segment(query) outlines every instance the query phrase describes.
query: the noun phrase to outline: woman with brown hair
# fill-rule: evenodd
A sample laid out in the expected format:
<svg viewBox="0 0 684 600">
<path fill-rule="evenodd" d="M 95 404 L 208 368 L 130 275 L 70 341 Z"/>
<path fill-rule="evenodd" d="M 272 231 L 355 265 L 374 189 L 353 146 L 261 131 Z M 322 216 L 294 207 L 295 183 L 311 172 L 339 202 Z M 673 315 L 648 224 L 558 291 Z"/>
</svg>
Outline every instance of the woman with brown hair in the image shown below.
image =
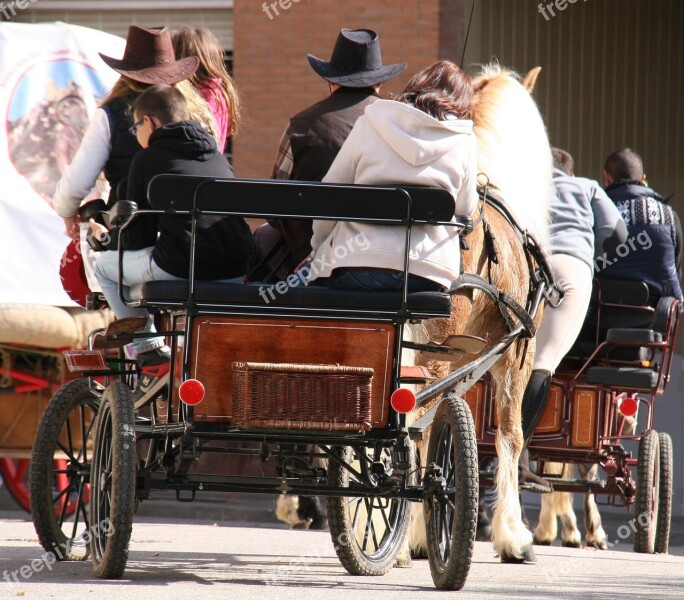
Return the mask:
<svg viewBox="0 0 684 600">
<path fill-rule="evenodd" d="M 368 106 L 353 128 L 323 181 L 334 183 L 415 185 L 445 188 L 454 196 L 456 215 L 470 215 L 476 207 L 476 141 L 470 116 L 473 88 L 469 77 L 456 65 L 448 61 L 440 61 L 418 73 L 411 79 L 402 93 L 393 100 L 379 100 Z M 312 264 L 308 268 L 309 280 L 328 287 L 397 290 L 402 288 L 405 233 L 398 228 L 368 225 L 354 222 L 314 221 L 312 243 Z M 459 274 L 460 249 L 457 228 L 424 226 L 412 228 L 408 291 L 426 291 L 447 288 Z M 364 240 L 364 247 L 351 250 L 350 241 Z M 342 253 L 336 251 L 341 247 L 349 250 Z"/>
<path fill-rule="evenodd" d="M 130 25 L 123 58 L 117 59 L 100 54 L 104 62 L 121 75 L 108 95 L 97 110 L 69 167 L 62 176 L 56 188 L 53 198 L 55 210 L 64 219 L 67 235 L 78 240 L 79 230 L 78 210 L 83 200 L 95 185 L 98 177 L 103 171 L 110 188 L 108 203 L 109 208 L 118 200 L 117 189 L 120 183 L 127 175 L 133 157 L 141 148 L 130 128 L 134 125 L 130 108 L 137 97 L 151 85 L 159 83 L 175 84 L 186 98 L 193 118 L 201 123 L 211 134 L 215 136 L 215 126 L 207 105 L 189 82 L 185 81 L 197 70 L 200 60 L 195 56 L 176 61 L 168 28 L 146 29 Z"/>
<path fill-rule="evenodd" d="M 217 132 L 219 151 L 224 152 L 227 139 L 236 134 L 240 113 L 240 104 L 238 95 L 232 79 L 227 70 L 223 58 L 223 51 L 217 38 L 207 29 L 186 27 L 175 32 L 172 37 L 176 58 L 181 59 L 191 56 L 199 57 L 199 67 L 191 76 L 189 80 L 197 89 L 208 104 L 214 118 Z"/>
</svg>

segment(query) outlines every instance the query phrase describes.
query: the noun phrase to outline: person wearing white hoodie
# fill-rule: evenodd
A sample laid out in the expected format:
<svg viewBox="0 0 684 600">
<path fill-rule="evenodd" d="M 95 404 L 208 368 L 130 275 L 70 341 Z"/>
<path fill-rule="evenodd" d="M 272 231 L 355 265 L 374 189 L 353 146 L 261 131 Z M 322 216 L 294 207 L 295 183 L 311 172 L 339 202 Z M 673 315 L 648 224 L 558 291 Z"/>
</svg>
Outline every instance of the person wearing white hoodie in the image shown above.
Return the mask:
<svg viewBox="0 0 684 600">
<path fill-rule="evenodd" d="M 470 115 L 473 90 L 469 77 L 456 65 L 448 61 L 440 61 L 415 75 L 401 94 L 394 100 L 379 100 L 368 106 L 353 128 L 323 181 L 333 183 L 414 185 L 438 187 L 448 190 L 455 197 L 455 215 L 471 215 L 477 204 L 476 183 L 476 140 Z M 370 225 L 354 222 L 314 221 L 309 281 L 329 287 L 342 288 L 398 290 L 402 287 L 405 237 L 403 228 Z M 412 229 L 409 268 L 409 292 L 446 289 L 459 274 L 460 252 L 457 228 L 446 226 L 420 226 Z M 364 247 L 352 250 L 354 240 L 364 238 Z M 335 252 L 343 246 L 347 252 Z"/>
</svg>

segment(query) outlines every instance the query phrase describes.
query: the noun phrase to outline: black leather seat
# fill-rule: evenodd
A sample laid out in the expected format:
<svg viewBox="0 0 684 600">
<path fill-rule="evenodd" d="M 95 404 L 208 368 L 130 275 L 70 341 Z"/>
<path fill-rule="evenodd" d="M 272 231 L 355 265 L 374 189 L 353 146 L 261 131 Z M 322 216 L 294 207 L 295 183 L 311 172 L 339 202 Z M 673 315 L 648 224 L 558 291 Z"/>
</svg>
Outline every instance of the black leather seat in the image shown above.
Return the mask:
<svg viewBox="0 0 684 600">
<path fill-rule="evenodd" d="M 283 284 L 232 284 L 213 281 L 195 281 L 194 300 L 197 305 L 219 310 L 223 305 L 227 308 L 296 309 L 311 309 L 315 311 L 346 312 L 394 314 L 401 309 L 401 292 L 339 290 L 312 286 L 288 287 Z M 130 293 L 130 300 L 137 300 L 150 307 L 181 306 L 188 300 L 188 281 L 156 281 L 132 286 Z M 410 315 L 419 318 L 444 318 L 449 316 L 451 311 L 451 299 L 448 294 L 440 292 L 416 292 L 408 295 L 407 304 Z"/>
<path fill-rule="evenodd" d="M 658 372 L 654 370 L 645 368 L 609 367 L 597 366 L 588 368 L 586 372 L 586 382 L 592 384 L 596 384 L 614 387 L 625 388 L 632 388 L 652 391 L 656 388 L 658 381 Z"/>
</svg>

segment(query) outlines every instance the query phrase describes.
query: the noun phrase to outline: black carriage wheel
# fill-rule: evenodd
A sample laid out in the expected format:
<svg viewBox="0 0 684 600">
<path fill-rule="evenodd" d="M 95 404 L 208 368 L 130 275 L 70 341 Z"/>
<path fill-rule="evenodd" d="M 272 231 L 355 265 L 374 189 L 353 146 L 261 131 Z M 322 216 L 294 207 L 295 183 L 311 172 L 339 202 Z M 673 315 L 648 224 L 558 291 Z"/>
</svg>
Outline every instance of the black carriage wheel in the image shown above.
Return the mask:
<svg viewBox="0 0 684 600">
<path fill-rule="evenodd" d="M 88 379 L 76 379 L 68 382 L 61 386 L 49 401 L 36 433 L 30 462 L 29 489 L 32 518 L 41 546 L 60 560 L 83 560 L 88 557 L 87 531 L 89 527 L 87 508 L 93 431 L 100 399 L 90 390 Z"/>
<path fill-rule="evenodd" d="M 122 381 L 113 381 L 104 391 L 97 422 L 91 476 L 90 522 L 91 526 L 91 550 L 94 575 L 99 578 L 116 579 L 123 575 L 127 560 L 136 500 L 135 488 L 136 480 L 136 462 L 137 458 L 135 441 L 133 400 L 130 388 Z"/>
<path fill-rule="evenodd" d="M 635 516 L 634 551 L 638 553 L 647 553 L 652 554 L 654 550 L 658 517 L 660 487 L 659 482 L 660 475 L 659 458 L 659 436 L 654 430 L 640 440 L 637 467 L 637 483 L 634 514 Z"/>
<path fill-rule="evenodd" d="M 660 469 L 658 514 L 654 547 L 655 553 L 667 554 L 669 549 L 669 540 L 671 523 L 671 519 L 673 475 L 673 448 L 671 436 L 664 432 L 659 432 L 659 449 Z"/>
<path fill-rule="evenodd" d="M 439 589 L 460 590 L 465 583 L 470 568 L 476 533 L 478 507 L 479 479 L 476 436 L 472 416 L 466 402 L 456 397 L 448 396 L 443 399 L 432 423 L 427 459 L 428 469 L 425 479 L 425 496 L 423 504 L 425 515 L 428 558 L 434 584 Z M 432 465 L 439 472 L 429 472 Z M 436 477 L 441 474 L 442 482 Z"/>
<path fill-rule="evenodd" d="M 336 552 L 342 565 L 351 575 L 368 575 L 373 576 L 386 574 L 394 565 L 406 535 L 409 521 L 409 501 L 386 496 L 374 497 L 329 497 L 327 501 L 327 509 L 330 532 Z M 359 458 L 359 452 L 367 452 L 366 456 L 372 457 L 372 450 L 343 447 L 334 447 L 333 451 L 346 463 L 354 468 L 357 474 L 353 474 L 347 469 L 331 460 L 328 472 L 328 485 L 332 487 L 348 487 L 351 483 L 362 484 L 365 475 L 372 481 L 375 476 L 370 473 L 370 462 Z M 389 467 L 389 451 L 385 449 L 383 455 L 385 464 Z"/>
</svg>

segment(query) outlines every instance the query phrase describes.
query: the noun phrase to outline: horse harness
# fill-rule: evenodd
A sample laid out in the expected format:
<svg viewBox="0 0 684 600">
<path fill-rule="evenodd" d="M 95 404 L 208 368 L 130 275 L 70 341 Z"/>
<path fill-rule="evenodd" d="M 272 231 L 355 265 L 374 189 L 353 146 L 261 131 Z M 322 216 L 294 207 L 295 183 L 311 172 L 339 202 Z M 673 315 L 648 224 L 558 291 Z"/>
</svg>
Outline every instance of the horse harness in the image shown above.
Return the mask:
<svg viewBox="0 0 684 600">
<path fill-rule="evenodd" d="M 518 319 L 523 328 L 522 336 L 528 339 L 535 336 L 536 328 L 534 321 L 542 295 L 550 306 L 557 307 L 562 300 L 563 292 L 556 285 L 545 251 L 530 233 L 521 227 L 501 199 L 489 193 L 487 185 L 477 191 L 482 203 L 482 209 L 472 228 L 462 231 L 462 249 L 468 249 L 467 237 L 480 223 L 484 230 L 484 245 L 487 258 L 488 279 L 474 273 L 461 273 L 449 290 L 450 294 L 467 289 L 476 289 L 486 294 L 497 306 L 509 330 L 513 331 L 517 326 L 511 313 Z M 496 239 L 486 218 L 485 210 L 488 204 L 502 215 L 516 234 L 524 251 L 530 275 L 530 284 L 525 308 L 520 305 L 515 299 L 492 284 L 491 277 L 491 265 L 499 263 Z"/>
</svg>

